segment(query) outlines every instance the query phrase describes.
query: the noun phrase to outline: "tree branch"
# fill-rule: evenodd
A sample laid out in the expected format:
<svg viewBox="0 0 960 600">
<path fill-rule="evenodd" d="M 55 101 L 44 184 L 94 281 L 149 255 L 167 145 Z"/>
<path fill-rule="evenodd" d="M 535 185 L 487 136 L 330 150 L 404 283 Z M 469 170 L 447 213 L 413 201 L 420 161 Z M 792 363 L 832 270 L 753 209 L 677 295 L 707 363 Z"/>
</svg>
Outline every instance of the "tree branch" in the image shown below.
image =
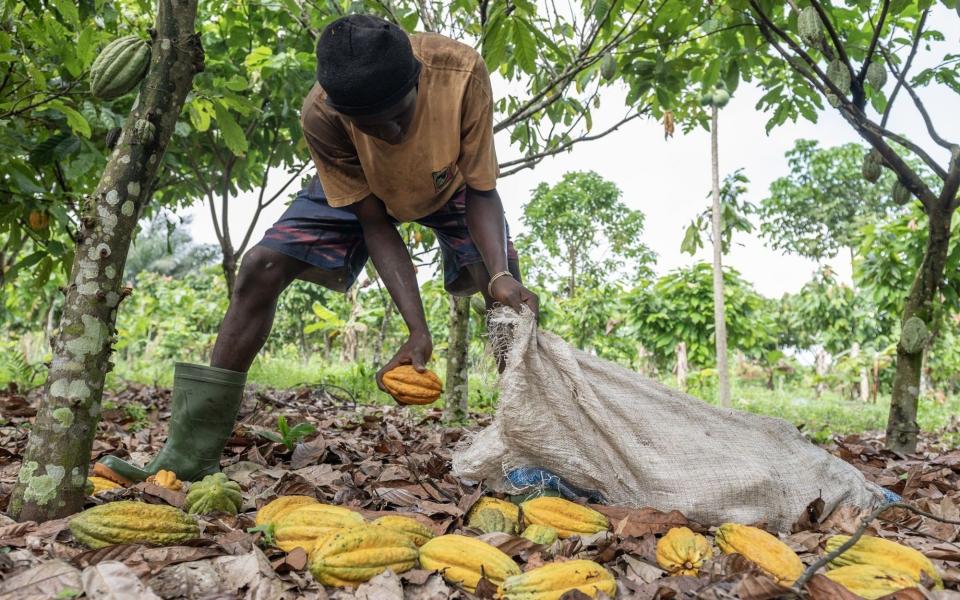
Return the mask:
<svg viewBox="0 0 960 600">
<path fill-rule="evenodd" d="M 875 26 L 875 30 L 866 54 L 864 60 L 863 64 L 856 78 L 860 85 L 862 86 L 865 79 L 867 70 L 872 61 L 872 58 L 877 46 L 883 27 L 887 13 L 889 8 L 890 0 L 883 0 L 883 2 L 877 24 Z"/>
<path fill-rule="evenodd" d="M 826 554 L 810 565 L 798 579 L 793 584 L 793 590 L 803 598 L 802 592 L 804 585 L 822 568 L 841 555 L 857 543 L 864 534 L 869 525 L 883 513 L 894 508 L 903 508 L 915 514 L 948 524 L 960 525 L 960 521 L 940 517 L 924 511 L 904 502 L 898 502 L 883 505 L 875 509 L 865 518 L 861 522 L 857 529 L 849 539 L 833 551 Z"/>
<path fill-rule="evenodd" d="M 263 210 L 269 206 L 288 189 L 291 183 L 297 179 L 309 163 L 305 162 L 298 168 L 287 182 L 269 199 L 264 203 L 258 200 L 258 207 L 255 211 L 241 244 L 235 252 L 238 256 L 244 253 L 252 235 L 255 226 Z M 263 193 L 263 188 L 261 191 L 261 200 Z"/>
<path fill-rule="evenodd" d="M 902 137 L 870 121 L 862 111 L 848 100 L 825 75 L 807 53 L 801 48 L 762 11 L 756 0 L 750 0 L 751 6 L 762 22 L 760 28 L 762 34 L 765 38 L 789 64 L 790 54 L 772 38 L 770 31 L 774 32 L 788 43 L 793 51 L 804 60 L 820 79 L 814 78 L 811 74 L 800 69 L 795 69 L 820 91 L 824 93 L 824 84 L 837 95 L 841 103 L 839 112 L 855 130 L 877 150 L 902 182 L 917 196 L 928 210 L 935 205 L 936 197 L 926 184 L 882 138 L 889 137 L 915 153 L 942 178 L 946 179 L 946 173 L 923 149 Z"/>
<path fill-rule="evenodd" d="M 70 83 L 65 89 L 43 99 L 28 105 L 19 109 L 15 109 L 16 105 L 27 97 L 30 97 L 30 94 L 23 98 L 14 102 L 13 106 L 10 111 L 4 113 L 0 113 L 0 119 L 3 119 L 20 115 L 32 109 L 62 97 L 70 93 L 78 85 L 81 80 L 80 79 Z"/>
<path fill-rule="evenodd" d="M 911 66 L 918 49 L 921 35 L 929 10 L 925 10 L 918 21 L 913 40 L 910 52 L 895 86 L 889 98 L 880 122 L 880 127 L 885 127 L 889 117 L 894 101 L 899 90 L 903 86 L 907 73 Z"/>
<path fill-rule="evenodd" d="M 940 201 L 948 210 L 948 217 L 956 207 L 960 199 L 956 197 L 957 193 L 960 188 L 960 147 L 954 146 L 951 150 L 951 159 L 949 165 L 949 175 L 946 179 L 940 195 Z"/>
<path fill-rule="evenodd" d="M 499 165 L 500 169 L 511 167 L 508 171 L 500 173 L 499 178 L 507 177 L 525 169 L 533 167 L 547 157 L 552 156 L 564 151 L 579 142 L 590 141 L 601 138 L 615 131 L 628 122 L 646 114 L 648 109 L 641 110 L 622 119 L 611 127 L 597 134 L 591 135 L 584 135 L 561 144 L 554 148 L 518 159 L 504 162 Z"/>
<path fill-rule="evenodd" d="M 901 78 L 899 71 L 891 59 L 890 55 L 885 49 L 881 48 L 883 55 L 891 70 L 898 79 L 898 80 L 907 91 L 921 115 L 926 126 L 928 133 L 933 141 L 948 150 L 952 151 L 956 144 L 947 141 L 938 134 L 931 118 L 925 106 L 911 85 L 907 83 L 905 78 Z"/>
</svg>

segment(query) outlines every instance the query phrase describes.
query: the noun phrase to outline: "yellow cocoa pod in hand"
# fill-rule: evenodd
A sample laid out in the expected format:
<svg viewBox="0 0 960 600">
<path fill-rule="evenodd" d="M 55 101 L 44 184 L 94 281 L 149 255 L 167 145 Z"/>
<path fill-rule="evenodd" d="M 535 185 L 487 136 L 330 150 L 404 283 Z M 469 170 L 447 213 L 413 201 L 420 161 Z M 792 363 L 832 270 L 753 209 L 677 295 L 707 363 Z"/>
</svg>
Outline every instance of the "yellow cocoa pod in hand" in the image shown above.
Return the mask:
<svg viewBox="0 0 960 600">
<path fill-rule="evenodd" d="M 481 576 L 487 579 L 499 587 L 507 577 L 520 574 L 520 568 L 509 556 L 497 548 L 475 538 L 459 535 L 451 534 L 435 537 L 420 548 L 420 564 L 423 569 L 439 572 L 447 582 L 460 586 L 470 592 L 474 592 Z"/>
<path fill-rule="evenodd" d="M 323 585 L 336 586 L 356 586 L 389 569 L 396 573 L 401 573 L 415 567 L 419 553 L 412 540 L 402 533 L 385 528 L 365 525 L 329 533 L 317 539 L 309 556 L 309 568 L 315 579 Z"/>
<path fill-rule="evenodd" d="M 656 560 L 658 565 L 672 575 L 684 575 L 697 576 L 704 561 L 712 556 L 713 551 L 709 543 L 704 536 L 695 533 L 687 527 L 676 527 L 669 530 L 658 542 L 656 548 Z"/>
<path fill-rule="evenodd" d="M 916 584 L 920 582 L 921 573 L 928 575 L 935 583 L 938 589 L 943 587 L 942 578 L 930 560 L 919 551 L 890 540 L 872 536 L 864 536 L 842 554 L 831 561 L 831 567 L 842 567 L 850 565 L 872 565 L 887 571 L 895 570 L 909 574 Z M 849 540 L 851 536 L 841 535 L 834 535 L 826 541 L 826 553 L 833 552 Z"/>
<path fill-rule="evenodd" d="M 577 535 L 582 536 L 604 531 L 609 528 L 609 522 L 604 515 L 592 509 L 558 497 L 539 497 L 522 503 L 521 506 L 526 524 L 538 524 L 553 527 L 558 533 L 559 537 L 563 539 Z"/>
<path fill-rule="evenodd" d="M 423 405 L 432 403 L 440 397 L 442 390 L 442 385 L 437 375 L 431 371 L 419 372 L 411 365 L 401 365 L 390 370 L 382 376 L 383 383 L 392 397 L 399 403 L 405 405 Z"/>
<path fill-rule="evenodd" d="M 577 590 L 593 598 L 601 591 L 613 598 L 616 594 L 616 583 L 614 577 L 601 565 L 589 560 L 572 560 L 564 562 L 548 564 L 531 570 L 519 575 L 507 578 L 502 587 L 502 597 L 506 600 L 557 600 L 570 591 Z"/>
<path fill-rule="evenodd" d="M 874 600 L 901 590 L 918 586 L 917 582 L 907 573 L 899 571 L 885 569 L 871 565 L 858 564 L 838 568 L 825 572 L 826 577 L 867 600 Z"/>
<path fill-rule="evenodd" d="M 769 533 L 758 528 L 732 523 L 720 525 L 714 537 L 717 545 L 724 554 L 738 553 L 754 563 L 782 583 L 788 585 L 792 584 L 804 571 L 804 567 L 796 553 L 783 542 Z"/>
</svg>

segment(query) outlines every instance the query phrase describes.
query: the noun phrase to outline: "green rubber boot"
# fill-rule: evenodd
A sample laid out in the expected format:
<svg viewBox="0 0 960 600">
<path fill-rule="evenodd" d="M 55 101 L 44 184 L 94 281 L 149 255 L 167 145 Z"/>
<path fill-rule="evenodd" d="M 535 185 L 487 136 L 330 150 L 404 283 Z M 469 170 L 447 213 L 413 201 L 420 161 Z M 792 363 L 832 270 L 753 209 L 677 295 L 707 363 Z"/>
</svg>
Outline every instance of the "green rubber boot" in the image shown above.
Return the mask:
<svg viewBox="0 0 960 600">
<path fill-rule="evenodd" d="M 243 396 L 246 374 L 219 368 L 176 362 L 172 403 L 172 411 L 166 444 L 154 459 L 142 469 L 114 456 L 100 458 L 96 471 L 109 477 L 112 473 L 133 482 L 142 480 L 162 469 L 173 471 L 182 481 L 195 481 L 218 471 L 222 451 L 233 429 Z"/>
</svg>

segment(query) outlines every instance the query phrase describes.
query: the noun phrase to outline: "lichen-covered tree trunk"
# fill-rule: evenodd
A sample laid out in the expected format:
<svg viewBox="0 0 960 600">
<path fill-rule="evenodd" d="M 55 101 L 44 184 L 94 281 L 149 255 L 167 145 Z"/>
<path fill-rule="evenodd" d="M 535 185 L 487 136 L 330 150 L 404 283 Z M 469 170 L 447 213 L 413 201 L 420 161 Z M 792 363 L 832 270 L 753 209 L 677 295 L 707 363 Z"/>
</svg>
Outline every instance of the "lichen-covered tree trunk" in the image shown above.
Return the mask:
<svg viewBox="0 0 960 600">
<path fill-rule="evenodd" d="M 716 363 L 718 375 L 719 397 L 721 406 L 728 407 L 732 406 L 727 351 L 727 333 L 725 319 L 724 285 L 722 267 L 722 226 L 720 200 L 718 146 L 718 108 L 713 106 L 711 121 L 711 158 L 712 202 L 713 269 L 714 312 L 716 357 Z"/>
<path fill-rule="evenodd" d="M 676 347 L 676 368 L 677 386 L 680 391 L 686 392 L 687 388 L 688 366 L 688 362 L 686 344 L 683 342 L 679 342 Z"/>
<path fill-rule="evenodd" d="M 469 392 L 468 383 L 468 359 L 470 308 L 470 298 L 451 296 L 451 303 L 446 371 L 444 421 L 449 422 L 461 422 L 467 417 Z"/>
<path fill-rule="evenodd" d="M 122 273 L 136 223 L 149 193 L 195 73 L 203 70 L 203 51 L 195 27 L 197 0 L 159 0 L 149 71 L 94 193 L 84 200 L 84 212 L 76 243 L 76 254 L 66 292 L 59 328 L 52 342 L 53 357 L 45 390 L 33 425 L 9 511 L 20 520 L 43 521 L 71 514 L 81 509 L 92 443 L 96 432 L 105 377 L 112 366 L 110 362 L 119 302 L 129 291 L 122 288 Z"/>
<path fill-rule="evenodd" d="M 902 334 L 897 347 L 897 359 L 886 436 L 886 447 L 891 450 L 904 453 L 913 453 L 916 449 L 919 428 L 916 420 L 920 387 L 923 349 L 906 343 Z M 914 280 L 905 304 L 901 322 L 901 328 L 913 317 L 922 320 L 926 327 L 930 328 L 934 310 L 934 304 L 939 284 L 943 276 L 949 248 L 951 212 L 939 207 L 928 211 L 928 236 L 923 260 Z"/>
</svg>

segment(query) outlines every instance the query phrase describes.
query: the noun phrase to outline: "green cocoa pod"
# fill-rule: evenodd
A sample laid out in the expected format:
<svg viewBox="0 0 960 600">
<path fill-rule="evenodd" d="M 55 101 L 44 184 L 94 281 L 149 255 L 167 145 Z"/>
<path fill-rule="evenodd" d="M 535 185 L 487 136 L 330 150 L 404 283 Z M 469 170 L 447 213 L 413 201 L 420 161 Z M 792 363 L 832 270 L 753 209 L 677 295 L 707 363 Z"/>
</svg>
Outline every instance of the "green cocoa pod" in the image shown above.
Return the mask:
<svg viewBox="0 0 960 600">
<path fill-rule="evenodd" d="M 609 54 L 604 57 L 601 63 L 600 70 L 602 77 L 608 81 L 614 78 L 617 72 L 617 63 L 616 59 L 613 55 Z"/>
<path fill-rule="evenodd" d="M 927 342 L 930 334 L 924 321 L 918 317 L 912 316 L 903 324 L 901 332 L 900 343 L 901 347 L 909 354 L 915 354 L 921 351 L 924 346 Z"/>
<path fill-rule="evenodd" d="M 798 28 L 800 36 L 809 46 L 817 47 L 824 41 L 823 32 L 823 25 L 816 8 L 811 5 L 801 10 L 798 19 Z"/>
<path fill-rule="evenodd" d="M 699 104 L 704 107 L 712 105 L 712 94 L 709 92 L 705 92 L 700 95 Z"/>
<path fill-rule="evenodd" d="M 502 512 L 494 508 L 483 508 L 471 516 L 468 525 L 485 533 L 501 532 L 510 533 L 514 533 L 514 524 L 507 519 Z"/>
<path fill-rule="evenodd" d="M 866 71 L 866 81 L 873 89 L 878 91 L 882 89 L 887 80 L 887 71 L 881 62 L 871 62 Z"/>
<path fill-rule="evenodd" d="M 726 89 L 722 88 L 716 88 L 712 93 L 712 104 L 718 108 L 722 108 L 729 102 L 730 96 Z"/>
<path fill-rule="evenodd" d="M 827 101 L 831 106 L 835 108 L 839 107 L 840 103 L 840 98 L 834 94 L 830 93 L 827 93 L 826 96 Z"/>
<path fill-rule="evenodd" d="M 862 166 L 862 175 L 864 179 L 871 183 L 878 181 L 882 173 L 882 157 L 874 148 L 865 155 Z"/>
<path fill-rule="evenodd" d="M 202 481 L 192 484 L 186 498 L 184 506 L 189 514 L 205 514 L 217 511 L 225 512 L 233 515 L 237 514 L 242 502 L 241 488 L 238 483 L 231 480 L 223 473 L 216 473 L 206 476 Z"/>
<path fill-rule="evenodd" d="M 851 80 L 850 72 L 846 64 L 840 60 L 833 60 L 828 65 L 826 73 L 828 79 L 845 95 L 850 92 Z"/>
<path fill-rule="evenodd" d="M 134 89 L 144 77 L 148 68 L 151 54 L 150 45 L 138 36 L 126 36 L 109 43 L 93 62 L 90 72 L 91 93 L 94 97 L 105 100 L 111 100 L 124 95 Z"/>
<path fill-rule="evenodd" d="M 912 195 L 908 188 L 899 181 L 895 181 L 892 191 L 893 202 L 901 206 L 906 204 L 911 200 Z"/>
</svg>

